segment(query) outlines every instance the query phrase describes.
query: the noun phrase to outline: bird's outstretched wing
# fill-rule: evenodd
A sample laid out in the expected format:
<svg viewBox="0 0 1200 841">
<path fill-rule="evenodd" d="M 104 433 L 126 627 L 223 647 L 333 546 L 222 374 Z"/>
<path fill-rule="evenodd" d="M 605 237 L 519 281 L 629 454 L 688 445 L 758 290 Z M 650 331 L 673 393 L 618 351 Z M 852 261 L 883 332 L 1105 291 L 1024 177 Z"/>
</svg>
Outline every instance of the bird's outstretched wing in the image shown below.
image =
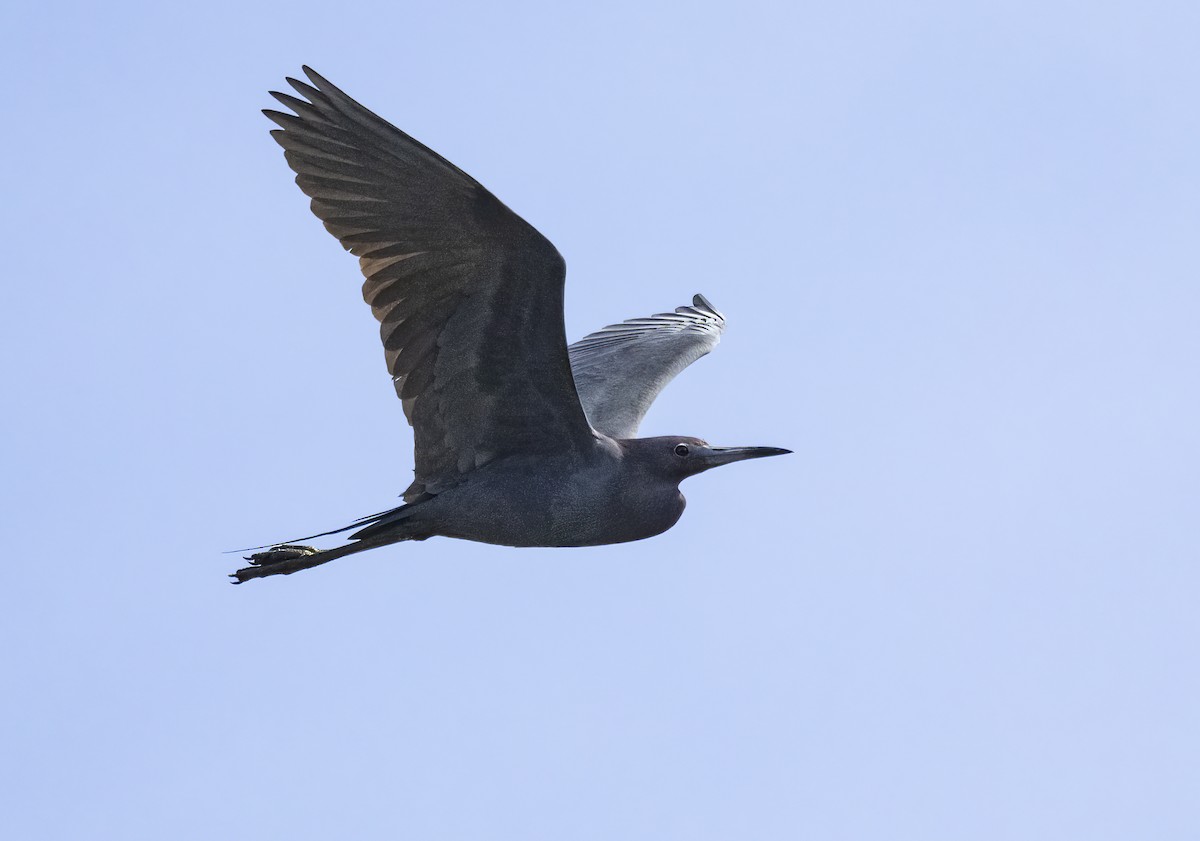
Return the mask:
<svg viewBox="0 0 1200 841">
<path fill-rule="evenodd" d="M 268 110 L 263 113 L 281 127 L 272 132 L 316 214 L 346 249 L 360 258 L 364 297 L 380 323 L 387 365 L 414 431 L 416 480 L 404 495 L 409 500 L 453 486 L 461 475 L 507 454 L 561 452 L 591 446 L 594 436 L 581 407 L 569 367 L 563 318 L 564 261 L 550 242 L 463 171 L 379 117 L 306 67 L 310 84 L 287 80 L 307 101 L 272 91 L 295 115 Z"/>
<path fill-rule="evenodd" d="M 570 361 L 579 395 L 589 420 L 595 429 L 613 438 L 632 438 L 653 401 L 665 386 L 688 365 L 710 352 L 718 343 L 726 321 L 704 296 L 697 294 L 692 305 L 676 308 L 675 312 L 634 319 L 605 327 L 570 346 Z"/>
</svg>

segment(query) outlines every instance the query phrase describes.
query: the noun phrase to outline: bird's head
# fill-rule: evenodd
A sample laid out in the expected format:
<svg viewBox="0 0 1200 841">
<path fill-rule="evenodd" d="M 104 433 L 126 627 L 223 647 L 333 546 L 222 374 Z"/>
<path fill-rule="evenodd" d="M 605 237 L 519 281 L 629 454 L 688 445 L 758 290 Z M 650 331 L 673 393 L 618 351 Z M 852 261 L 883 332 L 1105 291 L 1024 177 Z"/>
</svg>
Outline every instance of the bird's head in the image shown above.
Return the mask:
<svg viewBox="0 0 1200 841">
<path fill-rule="evenodd" d="M 679 481 L 712 468 L 743 460 L 788 454 L 793 451 L 774 447 L 715 447 L 697 438 L 678 436 L 665 436 L 624 442 L 635 452 L 639 461 L 652 467 L 655 473 L 667 475 Z"/>
</svg>

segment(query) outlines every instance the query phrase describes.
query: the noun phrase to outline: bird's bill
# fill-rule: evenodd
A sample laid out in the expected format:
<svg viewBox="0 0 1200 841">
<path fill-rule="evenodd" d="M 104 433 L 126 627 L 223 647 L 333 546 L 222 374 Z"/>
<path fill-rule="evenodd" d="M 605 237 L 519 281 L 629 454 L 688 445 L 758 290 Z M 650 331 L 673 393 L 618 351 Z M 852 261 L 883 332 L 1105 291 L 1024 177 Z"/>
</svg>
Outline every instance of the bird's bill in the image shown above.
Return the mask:
<svg viewBox="0 0 1200 841">
<path fill-rule="evenodd" d="M 710 447 L 708 452 L 703 457 L 706 469 L 744 460 L 789 454 L 793 452 L 787 449 L 772 447 Z"/>
</svg>

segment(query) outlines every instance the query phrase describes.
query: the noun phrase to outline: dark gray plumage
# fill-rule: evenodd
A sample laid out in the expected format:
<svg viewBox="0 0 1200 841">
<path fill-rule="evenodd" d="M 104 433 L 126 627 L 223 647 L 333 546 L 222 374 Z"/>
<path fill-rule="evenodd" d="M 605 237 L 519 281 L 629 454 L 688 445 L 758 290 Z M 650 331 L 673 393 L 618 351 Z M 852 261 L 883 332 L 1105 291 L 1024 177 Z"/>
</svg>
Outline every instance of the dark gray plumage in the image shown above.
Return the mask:
<svg viewBox="0 0 1200 841">
<path fill-rule="evenodd" d="M 380 323 L 386 361 L 415 438 L 415 479 L 403 495 L 406 504 L 327 534 L 356 530 L 348 544 L 324 551 L 288 543 L 248 557 L 252 565 L 235 573 L 236 581 L 297 571 L 379 545 L 440 535 L 514 546 L 579 546 L 623 542 L 660 534 L 676 522 L 685 505 L 677 486 L 685 477 L 731 461 L 789 452 L 775 448 L 713 448 L 695 438 L 634 438 L 642 418 L 657 395 L 674 376 L 717 344 L 725 319 L 702 295 L 676 311 L 608 326 L 567 348 L 563 318 L 564 262 L 553 245 L 467 174 L 354 101 L 316 73 L 304 67 L 311 84 L 287 79 L 307 101 L 274 91 L 272 95 L 295 113 L 263 112 L 281 128 L 271 132 L 325 227 L 358 259 L 365 279 L 363 294 Z"/>
</svg>

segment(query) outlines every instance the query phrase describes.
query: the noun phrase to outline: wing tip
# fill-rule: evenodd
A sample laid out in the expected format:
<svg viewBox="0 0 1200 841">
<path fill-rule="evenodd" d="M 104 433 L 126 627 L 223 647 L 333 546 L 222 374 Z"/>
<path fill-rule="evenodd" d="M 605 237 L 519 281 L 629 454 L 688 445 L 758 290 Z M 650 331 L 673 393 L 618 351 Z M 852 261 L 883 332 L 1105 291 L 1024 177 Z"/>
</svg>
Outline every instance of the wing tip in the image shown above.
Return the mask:
<svg viewBox="0 0 1200 841">
<path fill-rule="evenodd" d="M 319 91 L 327 96 L 341 97 L 354 101 L 349 97 L 340 89 L 327 80 L 327 79 L 307 65 L 302 65 L 302 71 L 314 87 Z"/>
<path fill-rule="evenodd" d="M 675 309 L 676 314 L 693 319 L 697 317 L 714 322 L 719 330 L 723 330 L 725 322 L 725 317 L 721 311 L 716 308 L 703 293 L 696 293 L 693 297 L 691 306 L 682 306 Z"/>
<path fill-rule="evenodd" d="M 260 109 L 262 114 L 282 129 L 289 128 L 289 121 L 294 121 L 298 119 L 295 115 L 268 108 Z"/>
<path fill-rule="evenodd" d="M 722 316 L 720 312 L 709 300 L 706 296 L 701 293 L 696 293 L 693 297 L 693 306 L 707 310 L 719 316 Z"/>
</svg>

